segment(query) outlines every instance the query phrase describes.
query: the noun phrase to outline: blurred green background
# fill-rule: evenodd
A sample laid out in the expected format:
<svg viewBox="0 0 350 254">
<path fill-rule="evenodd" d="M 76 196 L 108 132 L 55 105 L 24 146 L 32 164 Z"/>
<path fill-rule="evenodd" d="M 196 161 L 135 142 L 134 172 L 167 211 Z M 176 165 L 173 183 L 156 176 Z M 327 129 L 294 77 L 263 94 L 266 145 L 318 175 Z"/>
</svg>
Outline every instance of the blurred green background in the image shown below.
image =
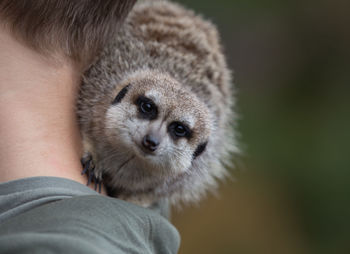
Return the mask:
<svg viewBox="0 0 350 254">
<path fill-rule="evenodd" d="M 222 184 L 217 197 L 210 196 L 197 207 L 186 208 L 182 211 L 173 211 L 173 221 L 182 236 L 180 254 L 199 253 L 247 253 L 251 254 L 278 253 L 350 253 L 350 45 L 350 2 L 346 0 L 263 1 L 253 0 L 181 0 L 180 2 L 211 20 L 218 26 L 229 64 L 234 71 L 234 82 L 237 89 L 237 108 L 240 118 L 237 123 L 244 155 L 236 160 L 236 168 L 231 170 L 236 179 Z"/>
</svg>

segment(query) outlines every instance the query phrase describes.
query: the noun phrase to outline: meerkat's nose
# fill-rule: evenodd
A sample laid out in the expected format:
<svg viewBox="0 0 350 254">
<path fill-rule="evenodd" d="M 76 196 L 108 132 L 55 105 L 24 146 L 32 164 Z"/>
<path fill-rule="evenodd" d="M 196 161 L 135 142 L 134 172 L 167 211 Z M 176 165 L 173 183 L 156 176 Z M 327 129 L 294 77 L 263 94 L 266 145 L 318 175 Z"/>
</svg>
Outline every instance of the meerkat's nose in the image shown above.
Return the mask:
<svg viewBox="0 0 350 254">
<path fill-rule="evenodd" d="M 159 140 L 153 135 L 146 134 L 148 135 L 145 135 L 142 141 L 142 143 L 143 147 L 147 149 L 148 151 L 153 152 L 156 150 L 159 144 Z"/>
</svg>

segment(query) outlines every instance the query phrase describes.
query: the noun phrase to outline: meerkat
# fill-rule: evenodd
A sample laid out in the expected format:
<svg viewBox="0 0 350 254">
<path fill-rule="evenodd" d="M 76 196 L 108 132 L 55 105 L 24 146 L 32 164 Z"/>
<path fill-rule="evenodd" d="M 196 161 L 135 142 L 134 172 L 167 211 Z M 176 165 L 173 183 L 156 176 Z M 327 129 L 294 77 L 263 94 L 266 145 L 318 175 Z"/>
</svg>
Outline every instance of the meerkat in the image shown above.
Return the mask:
<svg viewBox="0 0 350 254">
<path fill-rule="evenodd" d="M 95 182 L 102 182 L 107 188 L 109 195 L 144 206 L 148 206 L 163 198 L 168 198 L 172 204 L 197 201 L 203 197 L 207 191 L 215 188 L 217 180 L 223 178 L 226 174 L 225 166 L 230 159 L 229 154 L 237 150 L 233 134 L 232 121 L 234 117 L 232 109 L 233 103 L 231 75 L 224 57 L 217 30 L 213 24 L 178 4 L 166 1 L 146 1 L 136 4 L 121 28 L 90 69 L 84 75 L 77 106 L 78 115 L 84 146 L 85 155 L 82 160 L 85 173 L 89 174 Z"/>
</svg>

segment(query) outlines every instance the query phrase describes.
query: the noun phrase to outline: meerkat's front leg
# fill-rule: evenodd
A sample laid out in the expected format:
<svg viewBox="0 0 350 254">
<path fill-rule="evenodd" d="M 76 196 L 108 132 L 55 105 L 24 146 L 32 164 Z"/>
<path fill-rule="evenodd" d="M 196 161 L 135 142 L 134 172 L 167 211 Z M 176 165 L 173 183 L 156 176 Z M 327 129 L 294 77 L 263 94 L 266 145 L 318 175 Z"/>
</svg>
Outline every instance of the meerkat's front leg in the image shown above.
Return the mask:
<svg viewBox="0 0 350 254">
<path fill-rule="evenodd" d="M 87 186 L 89 186 L 93 181 L 95 185 L 95 190 L 97 190 L 97 185 L 99 193 L 101 193 L 102 178 L 102 174 L 100 173 L 96 173 L 95 169 L 95 165 L 91 154 L 87 152 L 87 153 L 84 154 L 81 160 L 81 162 L 83 169 L 81 173 L 82 175 L 86 174 L 88 177 Z"/>
</svg>

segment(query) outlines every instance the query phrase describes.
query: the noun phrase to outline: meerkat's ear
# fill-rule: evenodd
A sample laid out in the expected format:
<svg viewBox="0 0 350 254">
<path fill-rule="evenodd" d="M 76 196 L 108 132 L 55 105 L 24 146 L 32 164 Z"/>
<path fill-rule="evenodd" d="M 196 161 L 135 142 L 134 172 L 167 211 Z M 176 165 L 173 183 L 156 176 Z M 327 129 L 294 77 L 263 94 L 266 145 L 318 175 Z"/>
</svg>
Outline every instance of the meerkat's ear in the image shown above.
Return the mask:
<svg viewBox="0 0 350 254">
<path fill-rule="evenodd" d="M 202 143 L 199 145 L 198 146 L 193 154 L 193 159 L 194 159 L 204 152 L 207 144 L 209 142 L 206 142 Z"/>
<path fill-rule="evenodd" d="M 121 101 L 125 96 L 127 92 L 129 87 L 130 87 L 130 84 L 129 84 L 123 88 L 117 95 L 114 100 L 113 99 L 112 105 L 114 105 L 121 102 Z"/>
</svg>

